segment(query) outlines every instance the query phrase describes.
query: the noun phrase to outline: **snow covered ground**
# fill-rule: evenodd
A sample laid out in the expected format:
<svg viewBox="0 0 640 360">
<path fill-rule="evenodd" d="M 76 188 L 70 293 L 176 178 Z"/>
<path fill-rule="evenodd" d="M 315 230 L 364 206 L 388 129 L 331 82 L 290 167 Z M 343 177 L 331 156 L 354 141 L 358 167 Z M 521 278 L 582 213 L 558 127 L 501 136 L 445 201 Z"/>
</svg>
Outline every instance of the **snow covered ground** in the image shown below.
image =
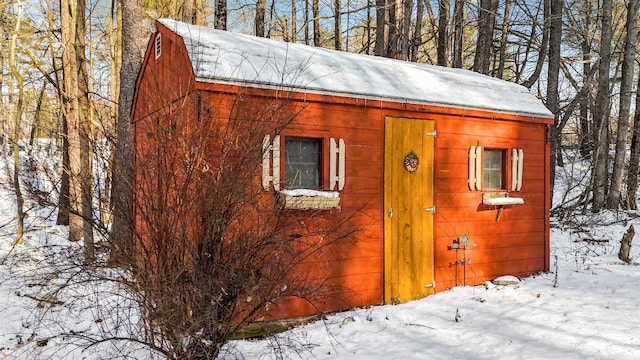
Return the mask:
<svg viewBox="0 0 640 360">
<path fill-rule="evenodd" d="M 571 224 L 554 222 L 551 234 L 551 272 L 525 278 L 518 285 L 496 286 L 490 283 L 474 287 L 459 287 L 408 304 L 380 306 L 343 312 L 265 340 L 255 341 L 235 341 L 227 345 L 223 354 L 224 358 L 267 359 L 549 359 L 639 359 L 640 352 L 640 265 L 628 265 L 617 259 L 620 238 L 631 223 L 640 231 L 640 212 L 606 212 L 596 215 L 588 213 L 571 217 Z M 13 247 L 15 225 L 12 220 L 16 205 L 6 180 L 0 190 L 0 359 L 110 359 L 115 358 L 152 359 L 154 355 L 130 344 L 110 342 L 86 348 L 81 335 L 109 337 L 125 336 L 135 325 L 135 310 L 111 295 L 118 290 L 112 282 L 85 281 L 87 275 L 78 271 L 82 245 L 66 243 L 66 228 L 53 225 L 56 218 L 45 209 L 31 210 L 24 245 Z M 45 290 L 73 278 L 73 292 L 44 297 Z M 567 173 L 559 172 L 556 200 L 570 199 L 574 194 L 563 197 Z M 637 243 L 631 250 L 636 262 L 640 254 Z M 44 278 L 46 286 L 37 285 Z"/>
</svg>

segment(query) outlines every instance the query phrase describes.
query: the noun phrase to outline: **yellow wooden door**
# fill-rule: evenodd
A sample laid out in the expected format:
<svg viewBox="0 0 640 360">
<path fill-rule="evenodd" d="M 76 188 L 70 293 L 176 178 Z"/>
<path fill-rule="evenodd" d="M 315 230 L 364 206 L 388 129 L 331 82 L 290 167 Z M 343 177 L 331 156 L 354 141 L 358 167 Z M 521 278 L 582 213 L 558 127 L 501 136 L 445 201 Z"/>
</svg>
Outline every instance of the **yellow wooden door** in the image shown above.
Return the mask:
<svg viewBox="0 0 640 360">
<path fill-rule="evenodd" d="M 434 146 L 434 121 L 426 120 L 386 117 L 385 122 L 384 204 L 384 271 L 385 303 L 403 302 L 424 297 L 434 292 L 433 217 L 435 210 L 433 202 Z"/>
</svg>

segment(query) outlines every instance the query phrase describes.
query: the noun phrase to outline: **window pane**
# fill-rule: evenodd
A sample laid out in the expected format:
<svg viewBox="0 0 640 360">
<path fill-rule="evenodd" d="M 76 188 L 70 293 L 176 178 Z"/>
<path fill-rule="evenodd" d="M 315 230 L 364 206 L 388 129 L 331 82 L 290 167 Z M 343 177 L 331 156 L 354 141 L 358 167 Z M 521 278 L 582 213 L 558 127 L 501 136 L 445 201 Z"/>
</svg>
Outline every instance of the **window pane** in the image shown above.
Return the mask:
<svg viewBox="0 0 640 360">
<path fill-rule="evenodd" d="M 489 189 L 502 189 L 503 169 L 502 162 L 503 150 L 485 149 L 484 154 L 484 163 L 483 176 L 484 188 Z"/>
<path fill-rule="evenodd" d="M 320 183 L 321 173 L 320 167 L 321 151 L 321 139 L 290 138 L 286 138 L 285 143 L 285 186 L 288 188 L 318 188 L 322 185 Z"/>
</svg>

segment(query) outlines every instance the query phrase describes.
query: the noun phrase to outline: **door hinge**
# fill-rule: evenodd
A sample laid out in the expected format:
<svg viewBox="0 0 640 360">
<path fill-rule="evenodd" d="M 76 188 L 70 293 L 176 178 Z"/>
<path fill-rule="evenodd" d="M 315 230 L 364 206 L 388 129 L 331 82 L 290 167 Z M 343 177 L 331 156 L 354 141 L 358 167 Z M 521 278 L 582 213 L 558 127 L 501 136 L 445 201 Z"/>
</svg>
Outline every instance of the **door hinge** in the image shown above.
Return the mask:
<svg viewBox="0 0 640 360">
<path fill-rule="evenodd" d="M 426 288 L 435 288 L 436 284 L 436 282 L 434 281 L 430 282 L 432 283 L 426 284 L 423 286 Z"/>
<path fill-rule="evenodd" d="M 393 209 L 391 208 L 389 208 L 387 214 L 390 219 L 393 215 Z"/>
<path fill-rule="evenodd" d="M 427 132 L 423 135 L 427 136 L 431 136 L 435 137 L 437 136 L 437 132 L 435 129 L 434 131 L 428 132 Z"/>
<path fill-rule="evenodd" d="M 436 213 L 436 207 L 434 206 L 426 208 L 422 209 L 427 212 Z"/>
</svg>

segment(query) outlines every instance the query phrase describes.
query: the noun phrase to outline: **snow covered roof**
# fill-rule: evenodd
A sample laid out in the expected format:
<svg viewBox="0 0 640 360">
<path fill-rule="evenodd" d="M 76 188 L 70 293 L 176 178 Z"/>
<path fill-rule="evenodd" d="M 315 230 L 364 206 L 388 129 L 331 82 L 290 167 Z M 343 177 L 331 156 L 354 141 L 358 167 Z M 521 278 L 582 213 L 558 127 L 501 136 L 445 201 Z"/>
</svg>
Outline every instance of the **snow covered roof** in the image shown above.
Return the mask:
<svg viewBox="0 0 640 360">
<path fill-rule="evenodd" d="M 449 106 L 503 112 L 548 118 L 553 116 L 537 97 L 523 86 L 466 70 L 449 68 L 344 52 L 279 41 L 192 25 L 169 19 L 158 19 L 160 23 L 184 39 L 197 81 L 220 82 L 261 87 L 286 89 L 306 92 L 371 98 L 399 102 Z"/>
</svg>

